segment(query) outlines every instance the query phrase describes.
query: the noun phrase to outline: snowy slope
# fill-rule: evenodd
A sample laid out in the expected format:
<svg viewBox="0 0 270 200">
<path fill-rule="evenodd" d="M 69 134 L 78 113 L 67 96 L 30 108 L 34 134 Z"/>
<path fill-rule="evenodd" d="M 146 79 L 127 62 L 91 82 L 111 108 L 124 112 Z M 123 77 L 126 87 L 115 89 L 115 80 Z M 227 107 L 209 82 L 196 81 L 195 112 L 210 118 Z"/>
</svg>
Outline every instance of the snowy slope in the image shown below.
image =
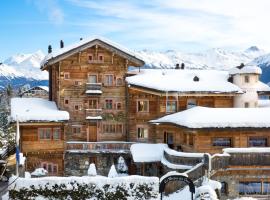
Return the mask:
<svg viewBox="0 0 270 200">
<path fill-rule="evenodd" d="M 260 49 L 255 46 L 253 46 L 242 52 L 235 52 L 219 48 L 216 48 L 197 53 L 185 53 L 177 51 L 172 50 L 163 52 L 153 52 L 145 50 L 146 51 L 138 51 L 137 53 L 146 63 L 146 68 L 174 68 L 177 63 L 185 63 L 186 68 L 199 69 L 216 69 L 227 70 L 231 68 L 239 65 L 242 63 L 246 64 L 253 61 L 256 58 L 267 53 Z"/>
</svg>

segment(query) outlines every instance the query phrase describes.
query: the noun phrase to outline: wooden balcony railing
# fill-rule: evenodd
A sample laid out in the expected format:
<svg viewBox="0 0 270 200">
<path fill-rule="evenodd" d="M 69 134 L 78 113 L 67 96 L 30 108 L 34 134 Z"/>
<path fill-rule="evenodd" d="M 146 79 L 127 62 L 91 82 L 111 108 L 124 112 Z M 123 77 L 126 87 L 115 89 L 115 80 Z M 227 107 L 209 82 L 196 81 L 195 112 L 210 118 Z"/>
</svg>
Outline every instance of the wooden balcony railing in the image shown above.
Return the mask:
<svg viewBox="0 0 270 200">
<path fill-rule="evenodd" d="M 85 109 L 85 114 L 86 118 L 89 117 L 97 117 L 102 115 L 102 109 Z"/>
<path fill-rule="evenodd" d="M 102 83 L 86 83 L 86 90 L 101 90 L 102 88 Z"/>
<path fill-rule="evenodd" d="M 129 142 L 124 142 L 114 141 L 94 142 L 86 142 L 73 141 L 69 142 L 66 142 L 66 151 L 76 153 L 76 152 L 93 153 L 130 153 L 130 146 L 135 143 Z"/>
</svg>

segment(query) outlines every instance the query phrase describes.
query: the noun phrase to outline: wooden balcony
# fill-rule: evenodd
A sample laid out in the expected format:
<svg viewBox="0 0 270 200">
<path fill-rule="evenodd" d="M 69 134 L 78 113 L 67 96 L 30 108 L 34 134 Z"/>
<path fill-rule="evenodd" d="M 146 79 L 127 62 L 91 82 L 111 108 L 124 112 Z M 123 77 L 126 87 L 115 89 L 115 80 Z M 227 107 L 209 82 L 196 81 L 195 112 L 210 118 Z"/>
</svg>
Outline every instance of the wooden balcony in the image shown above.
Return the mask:
<svg viewBox="0 0 270 200">
<path fill-rule="evenodd" d="M 86 83 L 86 88 L 85 93 L 88 95 L 93 96 L 97 96 L 102 94 L 102 83 Z"/>
<path fill-rule="evenodd" d="M 102 109 L 85 109 L 85 118 L 88 120 L 102 120 Z"/>
<path fill-rule="evenodd" d="M 66 142 L 66 151 L 72 153 L 117 153 L 121 154 L 123 153 L 125 154 L 130 153 L 130 146 L 135 143 L 129 142 L 113 141 L 95 142 L 85 142 L 73 141 L 69 141 L 71 142 Z"/>
</svg>

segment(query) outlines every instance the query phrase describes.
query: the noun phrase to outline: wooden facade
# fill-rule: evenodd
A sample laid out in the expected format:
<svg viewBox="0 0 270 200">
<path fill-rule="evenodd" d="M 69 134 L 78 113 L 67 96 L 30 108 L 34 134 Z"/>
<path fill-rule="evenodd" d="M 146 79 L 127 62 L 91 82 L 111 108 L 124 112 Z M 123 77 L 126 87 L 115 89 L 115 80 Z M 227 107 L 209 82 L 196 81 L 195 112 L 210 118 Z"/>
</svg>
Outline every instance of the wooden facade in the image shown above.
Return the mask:
<svg viewBox="0 0 270 200">
<path fill-rule="evenodd" d="M 227 108 L 233 107 L 233 95 L 226 96 L 222 94 L 218 95 L 214 94 L 204 94 L 206 95 L 191 94 L 182 96 L 181 94 L 177 95 L 170 96 L 163 93 L 150 93 L 145 90 L 138 90 L 137 88 L 129 87 L 128 94 L 128 117 L 129 123 L 128 140 L 135 142 L 149 142 L 154 143 L 159 142 L 163 142 L 167 143 L 163 136 L 160 132 L 160 126 L 151 125 L 149 121 L 163 116 L 188 109 L 188 107 L 197 106 L 213 107 L 224 108 L 229 107 Z M 144 105 L 146 110 L 140 110 L 140 104 L 142 101 Z M 142 128 L 144 129 L 145 133 L 139 133 Z M 180 136 L 175 135 L 175 138 Z"/>
<path fill-rule="evenodd" d="M 126 101 L 126 93 L 125 74 L 129 66 L 139 66 L 138 64 L 119 54 L 113 49 L 104 48 L 102 43 L 100 43 L 78 52 L 71 55 L 50 66 L 49 65 L 51 95 L 51 100 L 55 101 L 59 109 L 68 111 L 71 117 L 66 132 L 67 140 L 72 141 L 89 141 L 93 142 L 102 141 L 126 141 L 127 124 L 126 113 L 127 108 Z"/>
<path fill-rule="evenodd" d="M 49 122 L 47 123 L 20 123 L 20 150 L 26 158 L 26 170 L 31 172 L 38 168 L 42 167 L 46 169 L 50 175 L 64 175 L 64 148 L 65 150 L 64 143 L 65 138 L 64 123 L 55 123 Z"/>
</svg>

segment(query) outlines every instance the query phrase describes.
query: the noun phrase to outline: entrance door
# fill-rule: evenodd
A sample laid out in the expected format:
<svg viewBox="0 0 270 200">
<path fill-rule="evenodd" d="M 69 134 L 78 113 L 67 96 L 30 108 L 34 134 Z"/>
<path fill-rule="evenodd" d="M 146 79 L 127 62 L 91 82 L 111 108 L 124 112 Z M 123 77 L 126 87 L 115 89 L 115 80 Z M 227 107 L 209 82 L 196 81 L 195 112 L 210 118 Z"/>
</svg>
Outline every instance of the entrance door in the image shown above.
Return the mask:
<svg viewBox="0 0 270 200">
<path fill-rule="evenodd" d="M 88 129 L 88 141 L 91 142 L 96 142 L 97 140 L 97 123 L 90 123 Z"/>
<path fill-rule="evenodd" d="M 174 147 L 174 144 L 173 133 L 170 133 L 165 131 L 164 134 L 164 143 L 168 144 L 169 147 L 172 148 Z"/>
</svg>

